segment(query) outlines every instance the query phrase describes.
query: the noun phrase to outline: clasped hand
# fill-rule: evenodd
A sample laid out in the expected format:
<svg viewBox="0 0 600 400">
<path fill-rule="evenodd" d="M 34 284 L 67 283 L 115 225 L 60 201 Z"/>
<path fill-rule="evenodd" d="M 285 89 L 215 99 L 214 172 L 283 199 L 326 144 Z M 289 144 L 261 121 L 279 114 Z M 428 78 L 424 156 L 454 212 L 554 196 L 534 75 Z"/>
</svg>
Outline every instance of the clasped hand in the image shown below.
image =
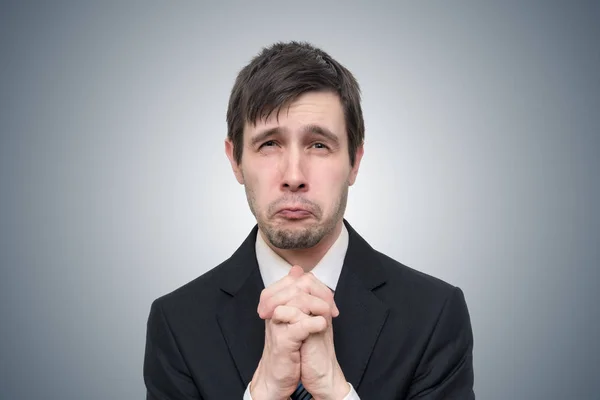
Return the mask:
<svg viewBox="0 0 600 400">
<path fill-rule="evenodd" d="M 332 319 L 339 315 L 339 310 L 335 304 L 331 290 L 311 273 L 304 273 L 301 267 L 293 266 L 287 276 L 265 289 L 261 294 L 258 310 L 259 316 L 265 320 L 265 342 L 262 356 L 251 383 L 250 389 L 253 400 L 277 400 L 288 399 L 300 381 L 315 400 L 326 399 L 342 400 L 348 393 L 350 388 L 337 361 L 333 340 Z"/>
</svg>

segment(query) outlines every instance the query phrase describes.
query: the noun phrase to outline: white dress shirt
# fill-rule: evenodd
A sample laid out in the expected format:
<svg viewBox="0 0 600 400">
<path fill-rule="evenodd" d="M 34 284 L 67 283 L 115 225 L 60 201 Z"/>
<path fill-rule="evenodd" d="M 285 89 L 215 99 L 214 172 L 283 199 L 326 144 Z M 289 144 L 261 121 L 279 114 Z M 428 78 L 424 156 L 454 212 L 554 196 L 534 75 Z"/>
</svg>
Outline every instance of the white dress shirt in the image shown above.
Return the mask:
<svg viewBox="0 0 600 400">
<path fill-rule="evenodd" d="M 337 239 L 311 272 L 322 282 L 335 292 L 341 272 L 349 241 L 349 236 L 345 225 L 342 225 L 342 230 Z M 264 240 L 258 231 L 255 247 L 257 260 L 261 276 L 266 288 L 286 276 L 292 266 L 273 251 Z M 361 400 L 351 384 L 348 382 L 350 390 L 349 394 L 342 400 Z M 250 393 L 250 383 L 244 394 L 243 400 L 252 400 Z"/>
</svg>

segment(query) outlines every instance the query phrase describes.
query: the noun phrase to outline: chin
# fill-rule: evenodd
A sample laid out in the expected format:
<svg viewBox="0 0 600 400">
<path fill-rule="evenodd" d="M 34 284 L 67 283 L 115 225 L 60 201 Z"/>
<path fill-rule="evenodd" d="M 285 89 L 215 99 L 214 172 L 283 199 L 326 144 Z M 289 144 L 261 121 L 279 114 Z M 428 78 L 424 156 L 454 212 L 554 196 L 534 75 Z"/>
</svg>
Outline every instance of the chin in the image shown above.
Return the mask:
<svg viewBox="0 0 600 400">
<path fill-rule="evenodd" d="M 302 229 L 288 229 L 284 228 L 282 229 L 276 229 L 267 232 L 267 236 L 270 242 L 276 247 L 282 249 L 304 249 L 313 247 L 320 242 L 323 236 L 323 230 L 306 228 Z"/>
</svg>

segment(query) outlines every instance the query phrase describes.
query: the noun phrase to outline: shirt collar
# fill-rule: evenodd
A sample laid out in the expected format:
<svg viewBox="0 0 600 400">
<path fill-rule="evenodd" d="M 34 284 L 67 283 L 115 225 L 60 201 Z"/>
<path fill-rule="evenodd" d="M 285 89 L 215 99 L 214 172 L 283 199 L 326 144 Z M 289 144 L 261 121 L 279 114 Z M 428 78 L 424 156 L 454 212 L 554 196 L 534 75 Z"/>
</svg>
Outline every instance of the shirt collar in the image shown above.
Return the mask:
<svg viewBox="0 0 600 400">
<path fill-rule="evenodd" d="M 311 272 L 322 282 L 330 288 L 335 291 L 341 272 L 348 245 L 349 239 L 347 228 L 342 223 L 342 229 L 337 239 L 318 263 Z M 291 265 L 272 250 L 264 240 L 260 232 L 258 232 L 255 246 L 258 265 L 265 287 L 267 287 L 281 279 L 290 272 Z"/>
</svg>

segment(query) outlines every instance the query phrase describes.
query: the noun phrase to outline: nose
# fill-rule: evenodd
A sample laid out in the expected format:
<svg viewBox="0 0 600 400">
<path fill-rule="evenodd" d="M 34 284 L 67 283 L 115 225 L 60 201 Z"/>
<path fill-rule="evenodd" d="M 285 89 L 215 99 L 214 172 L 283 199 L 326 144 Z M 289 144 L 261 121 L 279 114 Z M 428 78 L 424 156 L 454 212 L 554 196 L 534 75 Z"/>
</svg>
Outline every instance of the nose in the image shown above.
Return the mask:
<svg viewBox="0 0 600 400">
<path fill-rule="evenodd" d="M 282 174 L 281 189 L 282 191 L 297 192 L 304 192 L 308 190 L 308 184 L 305 173 L 306 163 L 300 151 L 296 150 L 294 151 L 290 151 L 282 161 Z"/>
</svg>

